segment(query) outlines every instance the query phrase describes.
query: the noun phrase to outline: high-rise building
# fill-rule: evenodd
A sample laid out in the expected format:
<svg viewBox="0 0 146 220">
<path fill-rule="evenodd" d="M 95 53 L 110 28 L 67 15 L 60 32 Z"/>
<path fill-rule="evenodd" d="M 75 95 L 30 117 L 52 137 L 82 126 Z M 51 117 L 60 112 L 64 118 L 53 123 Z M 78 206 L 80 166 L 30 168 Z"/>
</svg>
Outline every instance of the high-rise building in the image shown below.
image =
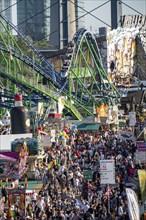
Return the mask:
<svg viewBox="0 0 146 220">
<path fill-rule="evenodd" d="M 4 16 L 17 26 L 18 30 L 22 32 L 24 35 L 29 36 L 35 41 L 40 41 L 44 39 L 48 40 L 50 43 L 50 47 L 57 49 L 59 49 L 67 45 L 70 28 L 70 22 L 74 22 L 75 22 L 76 30 L 80 28 L 84 27 L 84 17 L 81 16 L 85 13 L 83 9 L 84 9 L 84 0 L 74 0 L 70 1 L 66 0 L 24 0 L 20 1 L 16 0 L 0 0 L 0 11 L 7 9 L 3 13 Z M 71 21 L 68 20 L 70 12 L 69 9 L 69 1 L 72 5 L 72 9 L 74 7 L 75 14 L 75 18 Z"/>
<path fill-rule="evenodd" d="M 44 39 L 50 41 L 50 47 L 57 49 L 64 47 L 67 43 L 70 37 L 71 23 L 75 22 L 74 23 L 75 28 L 72 30 L 77 30 L 83 27 L 85 23 L 83 13 L 84 15 L 84 0 L 74 0 L 70 1 L 66 0 L 21 0 L 23 1 L 15 0 L 0 0 L 0 11 L 3 11 L 2 14 L 15 25 L 17 26 L 18 30 L 22 32 L 24 35 L 29 36 L 35 41 L 38 41 Z M 70 8 L 69 3 L 71 6 L 74 10 L 74 15 Z M 4 30 L 1 24 L 0 26 L 0 31 Z"/>
<path fill-rule="evenodd" d="M 16 26 L 17 24 L 17 8 L 16 6 L 17 0 L 0 0 L 0 13 L 3 15 L 9 20 Z M 4 29 L 2 24 L 0 24 L 0 31 L 3 31 Z M 15 31 L 13 31 L 13 34 L 15 34 Z M 10 6 L 14 5 L 13 6 L 13 7 Z"/>
<path fill-rule="evenodd" d="M 42 0 L 24 0 L 17 3 L 17 22 L 18 22 L 17 26 L 20 31 L 26 35 L 31 37 L 34 41 L 37 40 L 41 40 L 45 35 L 46 26 L 45 23 L 45 10 L 48 10 L 48 7 L 46 7 L 48 5 L 44 4 L 48 1 Z M 45 6 L 45 9 L 44 7 Z"/>
<path fill-rule="evenodd" d="M 66 0 L 24 0 L 17 4 L 17 8 L 18 26 L 19 30 L 26 35 L 28 35 L 34 40 L 38 41 L 42 39 L 45 39 L 50 41 L 50 47 L 53 48 L 60 49 L 62 40 L 64 42 L 63 45 L 64 47 L 67 43 L 68 39 L 68 30 L 69 30 L 68 26 L 69 24 L 67 20 L 68 18 L 69 12 L 68 1 Z M 84 12 L 82 9 L 84 9 L 84 0 L 76 0 L 72 1 L 73 6 L 75 9 L 75 15 L 76 29 L 78 30 L 79 28 L 84 27 L 84 17 L 82 17 L 82 16 Z"/>
<path fill-rule="evenodd" d="M 75 31 L 81 28 L 85 27 L 85 22 L 83 14 L 85 13 L 84 10 L 84 0 L 74 0 L 70 1 L 66 0 L 50 0 L 51 4 L 50 5 L 51 9 L 50 20 L 50 43 L 51 47 L 55 47 L 54 46 L 61 49 L 62 48 L 67 45 L 68 41 L 69 39 L 70 41 L 70 36 L 72 25 L 72 23 L 75 23 L 75 28 L 71 31 Z"/>
</svg>

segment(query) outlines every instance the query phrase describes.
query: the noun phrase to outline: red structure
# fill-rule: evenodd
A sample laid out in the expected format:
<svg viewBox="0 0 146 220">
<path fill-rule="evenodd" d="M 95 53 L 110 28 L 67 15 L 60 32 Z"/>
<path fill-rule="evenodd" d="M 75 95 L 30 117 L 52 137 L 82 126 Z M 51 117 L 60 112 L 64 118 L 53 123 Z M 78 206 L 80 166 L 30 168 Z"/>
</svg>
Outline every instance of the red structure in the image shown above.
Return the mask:
<svg viewBox="0 0 146 220">
<path fill-rule="evenodd" d="M 48 118 L 52 118 L 61 119 L 61 114 L 57 113 L 50 113 L 48 116 Z"/>
</svg>

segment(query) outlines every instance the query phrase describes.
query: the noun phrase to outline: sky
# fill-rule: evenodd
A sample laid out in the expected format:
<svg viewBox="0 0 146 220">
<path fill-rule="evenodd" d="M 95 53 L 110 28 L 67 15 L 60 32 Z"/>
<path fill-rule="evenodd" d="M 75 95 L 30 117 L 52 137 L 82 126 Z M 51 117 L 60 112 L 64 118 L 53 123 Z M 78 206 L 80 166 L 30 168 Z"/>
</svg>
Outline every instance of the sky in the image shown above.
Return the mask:
<svg viewBox="0 0 146 220">
<path fill-rule="evenodd" d="M 85 28 L 86 28 L 94 33 L 98 32 L 99 27 L 108 27 L 108 25 L 111 26 L 111 8 L 110 1 L 106 0 L 84 0 L 85 2 L 85 10 L 90 11 L 103 4 L 105 5 L 102 6 L 91 13 L 95 16 L 101 20 L 105 22 L 106 23 L 103 23 L 94 17 L 90 15 L 86 15 L 85 18 Z M 146 0 L 123 0 L 122 9 L 122 15 L 134 15 L 139 14 L 128 7 L 129 6 L 139 12 L 143 14 L 144 15 L 146 15 Z M 123 4 L 125 3 L 126 5 Z M 106 3 L 107 1 L 108 3 Z M 127 4 L 128 6 L 126 6 Z"/>
</svg>

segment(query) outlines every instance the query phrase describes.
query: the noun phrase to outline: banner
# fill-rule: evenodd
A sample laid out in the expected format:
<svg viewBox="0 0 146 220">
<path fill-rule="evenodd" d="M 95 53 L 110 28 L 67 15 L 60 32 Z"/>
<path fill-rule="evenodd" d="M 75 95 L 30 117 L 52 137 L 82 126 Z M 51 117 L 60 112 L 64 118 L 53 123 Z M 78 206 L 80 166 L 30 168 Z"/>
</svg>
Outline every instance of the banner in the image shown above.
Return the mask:
<svg viewBox="0 0 146 220">
<path fill-rule="evenodd" d="M 48 147 L 51 143 L 51 139 L 50 135 L 42 135 L 41 138 L 43 148 L 44 147 Z"/>
<path fill-rule="evenodd" d="M 126 188 L 126 191 L 128 203 L 129 216 L 130 220 L 140 220 L 140 215 L 138 201 L 136 194 L 132 189 L 128 188 Z"/>
<path fill-rule="evenodd" d="M 56 136 L 56 130 L 51 130 L 51 135 L 50 133 L 51 138 L 51 142 L 55 142 Z"/>
<path fill-rule="evenodd" d="M 141 196 L 143 203 L 146 199 L 146 171 L 144 170 L 138 170 L 138 174 L 139 182 L 141 192 Z"/>
<path fill-rule="evenodd" d="M 43 102 L 38 102 L 38 113 L 39 115 L 43 115 L 44 111 L 44 106 Z"/>
<path fill-rule="evenodd" d="M 135 126 L 136 122 L 136 112 L 129 112 L 129 126 Z"/>
<path fill-rule="evenodd" d="M 142 152 L 143 150 L 143 152 L 146 151 L 146 143 L 143 141 L 138 141 L 136 142 L 137 146 L 137 150 Z"/>
<path fill-rule="evenodd" d="M 63 108 L 64 110 L 65 101 L 65 97 L 62 96 L 58 98 L 58 113 L 62 114 Z"/>
<path fill-rule="evenodd" d="M 137 163 L 142 162 L 140 163 L 145 163 L 146 159 L 146 151 L 138 151 L 138 149 L 135 153 L 135 162 Z"/>
<path fill-rule="evenodd" d="M 115 161 L 113 160 L 100 160 L 100 178 L 101 184 L 115 184 Z"/>
</svg>

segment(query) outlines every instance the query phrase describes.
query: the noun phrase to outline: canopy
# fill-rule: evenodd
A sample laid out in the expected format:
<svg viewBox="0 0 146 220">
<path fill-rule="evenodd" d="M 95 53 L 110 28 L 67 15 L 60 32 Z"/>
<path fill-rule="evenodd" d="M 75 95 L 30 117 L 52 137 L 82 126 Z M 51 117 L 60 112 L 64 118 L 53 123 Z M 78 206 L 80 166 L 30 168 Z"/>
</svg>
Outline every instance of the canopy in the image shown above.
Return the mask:
<svg viewBox="0 0 146 220">
<path fill-rule="evenodd" d="M 25 195 L 30 195 L 34 194 L 35 190 L 26 190 Z"/>
<path fill-rule="evenodd" d="M 79 125 L 78 124 L 77 129 L 80 131 L 95 131 L 99 130 L 100 126 L 100 124 L 98 123 L 83 123 Z"/>
<path fill-rule="evenodd" d="M 15 158 L 9 157 L 2 154 L 0 154 L 0 161 L 8 161 L 15 162 L 17 160 Z"/>
</svg>

